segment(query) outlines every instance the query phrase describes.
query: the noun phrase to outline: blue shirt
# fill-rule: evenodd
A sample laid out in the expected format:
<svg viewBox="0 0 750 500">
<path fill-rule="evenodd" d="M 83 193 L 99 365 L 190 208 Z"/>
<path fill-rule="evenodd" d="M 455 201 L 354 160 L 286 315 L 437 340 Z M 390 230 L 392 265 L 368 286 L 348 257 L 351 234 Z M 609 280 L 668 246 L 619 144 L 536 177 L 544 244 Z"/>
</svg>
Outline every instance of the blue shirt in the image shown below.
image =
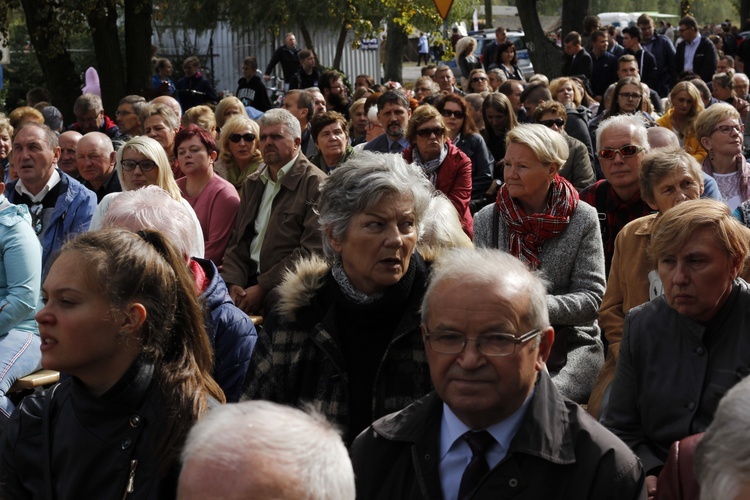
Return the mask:
<svg viewBox="0 0 750 500">
<path fill-rule="evenodd" d="M 685 43 L 684 60 L 684 71 L 693 71 L 693 67 L 694 57 L 699 44 L 701 39 L 701 35 L 699 33 L 693 40 L 692 42 L 682 41 Z"/>
<path fill-rule="evenodd" d="M 467 442 L 461 436 L 471 430 L 475 431 L 480 429 L 471 429 L 456 416 L 444 402 L 443 407 L 443 415 L 441 423 L 439 450 L 440 455 L 439 472 L 442 492 L 445 500 L 457 499 L 462 476 L 472 457 L 472 452 Z M 510 444 L 518 431 L 535 391 L 535 387 L 519 409 L 506 419 L 485 429 L 497 440 L 485 455 L 490 471 L 504 459 L 509 449 Z"/>
</svg>

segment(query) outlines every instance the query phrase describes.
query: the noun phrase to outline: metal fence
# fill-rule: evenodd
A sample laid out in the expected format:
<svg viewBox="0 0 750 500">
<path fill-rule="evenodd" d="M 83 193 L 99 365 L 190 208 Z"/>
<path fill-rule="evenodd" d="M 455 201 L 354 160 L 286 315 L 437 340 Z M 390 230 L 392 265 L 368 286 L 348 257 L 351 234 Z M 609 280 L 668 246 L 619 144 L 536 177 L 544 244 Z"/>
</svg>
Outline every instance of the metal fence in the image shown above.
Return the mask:
<svg viewBox="0 0 750 500">
<path fill-rule="evenodd" d="M 282 29 L 275 38 L 269 33 L 261 30 L 239 35 L 225 23 L 219 23 L 214 30 L 198 35 L 191 31 L 187 31 L 177 27 L 157 26 L 154 32 L 154 43 L 157 47 L 159 55 L 167 57 L 185 57 L 185 49 L 191 49 L 203 60 L 205 69 L 213 76 L 217 91 L 235 92 L 237 82 L 242 75 L 242 62 L 246 56 L 255 56 L 258 60 L 260 70 L 263 72 L 275 49 L 283 43 L 284 34 L 291 31 L 296 34 L 299 45 L 304 48 L 304 42 L 299 31 L 292 29 Z M 378 82 L 381 76 L 379 43 L 375 40 L 370 41 L 361 48 L 351 49 L 353 35 L 350 31 L 343 51 L 340 69 L 353 81 L 357 74 L 372 74 Z M 321 65 L 331 67 L 335 54 L 338 31 L 326 29 L 319 29 L 312 32 L 313 43 Z M 281 77 L 281 67 L 277 64 L 276 75 Z"/>
</svg>

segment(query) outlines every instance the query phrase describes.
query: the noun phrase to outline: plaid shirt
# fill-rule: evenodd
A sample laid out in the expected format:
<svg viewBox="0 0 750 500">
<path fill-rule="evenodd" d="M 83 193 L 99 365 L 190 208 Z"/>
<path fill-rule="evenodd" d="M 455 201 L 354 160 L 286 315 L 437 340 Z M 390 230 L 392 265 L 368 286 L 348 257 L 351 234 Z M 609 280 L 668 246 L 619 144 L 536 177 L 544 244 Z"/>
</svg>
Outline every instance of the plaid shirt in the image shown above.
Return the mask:
<svg viewBox="0 0 750 500">
<path fill-rule="evenodd" d="M 608 276 L 613 256 L 616 236 L 625 225 L 633 220 L 653 213 L 653 209 L 641 198 L 639 190 L 630 200 L 622 202 L 607 180 L 600 180 L 582 191 L 579 195 L 581 200 L 596 208 L 598 213 L 604 247 L 606 276 Z"/>
</svg>

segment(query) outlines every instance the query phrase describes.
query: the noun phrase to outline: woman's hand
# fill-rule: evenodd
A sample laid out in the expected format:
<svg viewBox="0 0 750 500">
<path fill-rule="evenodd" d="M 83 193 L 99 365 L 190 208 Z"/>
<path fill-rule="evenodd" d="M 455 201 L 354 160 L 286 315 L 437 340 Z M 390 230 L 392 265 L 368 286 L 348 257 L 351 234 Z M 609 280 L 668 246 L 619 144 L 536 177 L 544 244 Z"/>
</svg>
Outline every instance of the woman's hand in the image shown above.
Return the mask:
<svg viewBox="0 0 750 500">
<path fill-rule="evenodd" d="M 229 289 L 230 296 L 234 302 L 236 306 L 247 314 L 257 314 L 261 311 L 264 294 L 263 288 L 259 285 L 255 285 L 244 289 L 240 286 L 236 285 L 231 285 Z"/>
</svg>

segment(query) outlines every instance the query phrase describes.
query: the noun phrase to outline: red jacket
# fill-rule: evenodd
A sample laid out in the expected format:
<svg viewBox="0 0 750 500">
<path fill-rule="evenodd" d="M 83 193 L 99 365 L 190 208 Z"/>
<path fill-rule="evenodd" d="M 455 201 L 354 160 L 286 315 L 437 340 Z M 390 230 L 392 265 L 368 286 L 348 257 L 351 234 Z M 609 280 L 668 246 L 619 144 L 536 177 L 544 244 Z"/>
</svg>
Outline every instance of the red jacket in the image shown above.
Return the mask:
<svg viewBox="0 0 750 500">
<path fill-rule="evenodd" d="M 446 138 L 448 145 L 448 152 L 443 164 L 439 167 L 435 188 L 447 196 L 456 208 L 464 232 L 473 240 L 473 219 L 470 212 L 469 205 L 472 189 L 472 167 L 471 160 L 460 150 Z M 403 151 L 403 157 L 409 164 L 413 162 L 412 150 L 414 145 Z"/>
</svg>

